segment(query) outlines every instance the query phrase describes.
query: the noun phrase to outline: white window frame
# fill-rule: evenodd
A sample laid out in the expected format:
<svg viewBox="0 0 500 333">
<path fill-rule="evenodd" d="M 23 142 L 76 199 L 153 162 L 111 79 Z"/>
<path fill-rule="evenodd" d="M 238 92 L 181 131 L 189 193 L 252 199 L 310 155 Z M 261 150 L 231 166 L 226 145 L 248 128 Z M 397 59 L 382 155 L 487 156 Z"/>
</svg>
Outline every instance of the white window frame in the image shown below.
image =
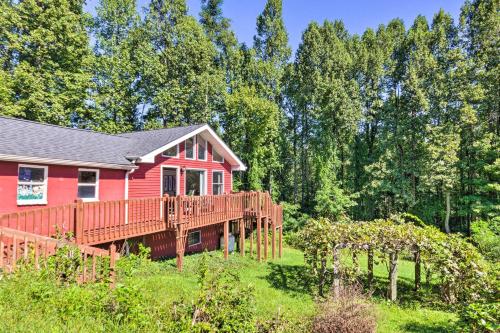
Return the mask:
<svg viewBox="0 0 500 333">
<path fill-rule="evenodd" d="M 197 150 L 196 148 L 197 144 L 196 135 L 195 135 L 191 137 L 186 139 L 184 142 L 184 151 L 185 155 L 184 156 L 186 160 L 195 160 L 197 156 Z M 187 157 L 187 147 L 186 143 L 188 139 L 192 139 L 191 138 L 193 139 L 193 157 L 191 158 Z"/>
<path fill-rule="evenodd" d="M 17 205 L 21 206 L 26 205 L 46 205 L 48 201 L 47 199 L 48 193 L 48 166 L 39 165 L 23 164 L 18 164 L 17 182 L 17 186 L 16 195 Z M 17 200 L 18 192 L 18 188 L 20 183 L 26 185 L 43 185 L 44 190 L 42 199 L 28 200 Z M 21 167 L 30 168 L 35 168 L 44 169 L 44 182 L 37 182 L 33 183 L 19 180 L 19 173 Z"/>
<path fill-rule="evenodd" d="M 224 194 L 225 185 L 224 174 L 224 170 L 212 170 L 212 195 L 217 195 L 214 192 L 214 178 L 214 173 L 221 173 L 222 175 L 222 183 L 217 183 L 218 185 L 222 185 L 222 193 L 218 195 L 220 195 Z"/>
<path fill-rule="evenodd" d="M 176 152 L 175 156 L 170 156 L 165 154 L 166 151 L 174 147 L 171 147 L 163 151 L 161 155 L 162 157 L 171 158 L 179 158 L 179 146 L 178 144 L 174 146 L 176 148 Z"/>
<path fill-rule="evenodd" d="M 163 175 L 164 169 L 175 169 L 176 171 L 176 195 L 180 195 L 180 180 L 181 182 L 180 173 L 180 166 L 176 166 L 172 165 L 164 164 L 165 165 L 161 165 L 160 180 L 160 194 L 163 194 Z"/>
<path fill-rule="evenodd" d="M 208 159 L 208 141 L 199 134 L 195 136 L 197 137 L 196 139 L 197 147 L 197 152 L 196 156 L 198 160 L 203 161 L 207 161 Z M 205 145 L 204 154 L 204 159 L 200 159 L 199 156 L 199 151 L 200 149 L 198 137 L 200 137 L 200 139 L 204 141 Z"/>
<path fill-rule="evenodd" d="M 79 167 L 78 172 L 79 173 L 82 171 L 92 172 L 96 172 L 96 182 L 95 184 L 85 183 L 77 183 L 77 197 L 78 195 L 78 187 L 83 186 L 92 187 L 90 186 L 95 187 L 95 197 L 93 198 L 78 198 L 85 202 L 88 202 L 99 201 L 99 190 L 100 174 L 100 170 L 98 169 L 94 169 L 80 168 Z"/>
<path fill-rule="evenodd" d="M 212 162 L 217 163 L 224 163 L 225 161 L 224 156 L 217 151 L 217 149 L 215 149 L 212 145 Z M 221 156 L 222 157 L 222 161 L 218 161 L 214 159 L 214 151 L 218 153 L 217 154 Z"/>
<path fill-rule="evenodd" d="M 198 245 L 202 243 L 201 230 L 197 230 L 195 231 L 189 231 L 187 237 L 188 248 L 189 247 Z M 189 244 L 189 234 L 195 234 L 193 233 L 198 233 L 199 235 L 199 242 L 194 244 Z"/>
<path fill-rule="evenodd" d="M 200 187 L 200 196 L 206 195 L 207 194 L 208 186 L 208 178 L 207 169 L 193 168 L 186 168 L 184 172 L 184 195 L 188 195 L 187 190 L 187 171 L 199 171 L 204 172 L 204 182 L 200 185 L 204 188 L 202 192 Z"/>
</svg>

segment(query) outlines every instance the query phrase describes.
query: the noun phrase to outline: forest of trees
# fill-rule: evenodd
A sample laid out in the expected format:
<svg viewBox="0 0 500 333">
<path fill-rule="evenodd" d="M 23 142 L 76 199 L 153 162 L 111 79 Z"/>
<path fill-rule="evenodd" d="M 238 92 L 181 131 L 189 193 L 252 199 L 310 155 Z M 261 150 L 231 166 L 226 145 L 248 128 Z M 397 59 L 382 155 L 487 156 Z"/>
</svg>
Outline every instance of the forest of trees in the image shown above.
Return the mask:
<svg viewBox="0 0 500 333">
<path fill-rule="evenodd" d="M 400 212 L 410 212 L 445 230 L 467 230 L 472 219 L 499 216 L 500 174 L 499 144 L 500 124 L 499 53 L 500 21 L 498 0 L 466 0 L 458 21 L 444 11 L 437 12 L 430 22 L 423 15 L 406 24 L 396 18 L 360 35 L 351 34 L 341 21 L 311 22 L 305 29 L 296 54 L 292 54 L 282 16 L 282 0 L 268 0 L 257 19 L 253 45 L 240 44 L 221 8 L 223 0 L 203 0 L 198 19 L 190 15 L 185 0 L 151 0 L 144 12 L 138 11 L 136 0 L 100 0 L 94 18 L 83 10 L 84 0 L 0 0 L 0 114 L 55 124 L 92 129 L 112 133 L 206 122 L 215 128 L 250 168 L 247 172 L 235 176 L 237 189 L 268 189 L 276 199 L 299 205 L 304 213 L 336 218 L 346 213 L 354 219 L 367 220 Z"/>
</svg>

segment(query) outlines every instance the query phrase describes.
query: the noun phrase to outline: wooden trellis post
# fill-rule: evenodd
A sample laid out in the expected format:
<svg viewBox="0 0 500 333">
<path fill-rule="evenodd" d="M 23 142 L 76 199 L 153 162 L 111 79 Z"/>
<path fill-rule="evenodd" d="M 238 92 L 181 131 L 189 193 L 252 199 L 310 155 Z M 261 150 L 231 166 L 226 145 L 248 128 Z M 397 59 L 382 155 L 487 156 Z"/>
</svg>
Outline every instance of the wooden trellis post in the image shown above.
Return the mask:
<svg viewBox="0 0 500 333">
<path fill-rule="evenodd" d="M 339 247 L 335 245 L 333 248 L 333 278 L 333 290 L 334 298 L 338 298 L 340 294 L 340 268 Z"/>
<path fill-rule="evenodd" d="M 390 253 L 389 274 L 389 290 L 388 297 L 389 295 L 389 300 L 394 301 L 397 299 L 397 288 L 398 266 L 398 251 L 394 251 Z"/>
<path fill-rule="evenodd" d="M 415 285 L 414 286 L 414 290 L 417 291 L 420 289 L 421 283 L 421 261 L 420 250 L 418 246 L 417 246 L 414 253 L 415 272 L 413 273 L 415 274 L 414 281 Z"/>
<path fill-rule="evenodd" d="M 374 257 L 374 251 L 372 247 L 368 247 L 367 254 L 367 266 L 368 274 L 367 279 L 368 287 L 370 287 L 372 286 L 374 274 L 373 275 Z"/>
</svg>

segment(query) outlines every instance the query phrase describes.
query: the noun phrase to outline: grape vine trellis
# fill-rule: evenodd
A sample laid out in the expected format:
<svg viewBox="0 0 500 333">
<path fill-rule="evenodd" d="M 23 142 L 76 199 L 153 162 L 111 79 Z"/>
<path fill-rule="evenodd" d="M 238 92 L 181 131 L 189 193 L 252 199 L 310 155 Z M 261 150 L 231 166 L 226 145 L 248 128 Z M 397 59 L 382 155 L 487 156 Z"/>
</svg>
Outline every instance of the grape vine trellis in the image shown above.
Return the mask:
<svg viewBox="0 0 500 333">
<path fill-rule="evenodd" d="M 340 263 L 341 249 L 350 247 L 353 253 L 354 271 L 358 270 L 357 253 L 361 251 L 367 251 L 367 282 L 370 287 L 373 280 L 373 266 L 375 254 L 380 253 L 389 257 L 389 277 L 388 298 L 394 301 L 397 297 L 397 291 L 398 259 L 401 253 L 412 253 L 415 265 L 415 290 L 419 290 L 421 283 L 421 266 L 425 265 L 427 272 L 432 271 L 438 278 L 442 299 L 448 303 L 465 302 L 472 301 L 480 297 L 479 293 L 491 291 L 488 281 L 489 267 L 475 247 L 458 235 L 448 235 L 443 233 L 436 228 L 428 226 L 420 227 L 410 223 L 403 223 L 397 220 L 377 220 L 370 222 L 333 223 L 325 218 L 310 220 L 302 232 L 302 245 L 307 263 L 318 280 L 319 294 L 323 295 L 328 274 L 333 273 L 333 291 L 334 295 L 338 294 L 341 284 L 341 274 Z"/>
</svg>

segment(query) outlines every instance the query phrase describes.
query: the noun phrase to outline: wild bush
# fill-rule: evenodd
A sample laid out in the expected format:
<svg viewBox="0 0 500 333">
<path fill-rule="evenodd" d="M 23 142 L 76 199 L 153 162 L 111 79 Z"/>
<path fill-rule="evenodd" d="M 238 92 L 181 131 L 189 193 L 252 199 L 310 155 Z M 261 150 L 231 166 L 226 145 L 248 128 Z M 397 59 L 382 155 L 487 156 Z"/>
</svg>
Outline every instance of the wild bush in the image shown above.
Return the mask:
<svg viewBox="0 0 500 333">
<path fill-rule="evenodd" d="M 242 286 L 237 274 L 222 267 L 208 264 L 206 253 L 199 264 L 198 280 L 200 289 L 197 296 L 194 301 L 189 302 L 185 300 L 175 303 L 171 321 L 168 331 L 173 332 L 224 332 L 228 333 L 249 332 L 256 332 L 255 316 L 254 289 L 250 286 Z"/>
<path fill-rule="evenodd" d="M 489 303 L 472 303 L 463 308 L 460 314 L 460 322 L 463 332 L 480 333 L 492 333 L 500 331 L 500 302 L 493 302 Z"/>
<path fill-rule="evenodd" d="M 497 218 L 490 221 L 486 221 L 482 220 L 473 222 L 471 226 L 471 237 L 473 242 L 479 250 L 487 259 L 491 261 L 496 262 L 500 261 L 500 218 Z"/>
<path fill-rule="evenodd" d="M 374 333 L 376 330 L 376 319 L 373 307 L 369 302 L 367 296 L 363 294 L 360 287 L 351 285 L 341 289 L 338 297 L 334 298 L 331 296 L 324 302 L 319 305 L 318 314 L 314 319 L 312 332 L 316 333 Z"/>
<path fill-rule="evenodd" d="M 304 213 L 300 211 L 300 205 L 286 202 L 282 202 L 283 210 L 283 231 L 286 233 L 299 231 L 306 223 L 309 218 L 309 215 Z"/>
</svg>

